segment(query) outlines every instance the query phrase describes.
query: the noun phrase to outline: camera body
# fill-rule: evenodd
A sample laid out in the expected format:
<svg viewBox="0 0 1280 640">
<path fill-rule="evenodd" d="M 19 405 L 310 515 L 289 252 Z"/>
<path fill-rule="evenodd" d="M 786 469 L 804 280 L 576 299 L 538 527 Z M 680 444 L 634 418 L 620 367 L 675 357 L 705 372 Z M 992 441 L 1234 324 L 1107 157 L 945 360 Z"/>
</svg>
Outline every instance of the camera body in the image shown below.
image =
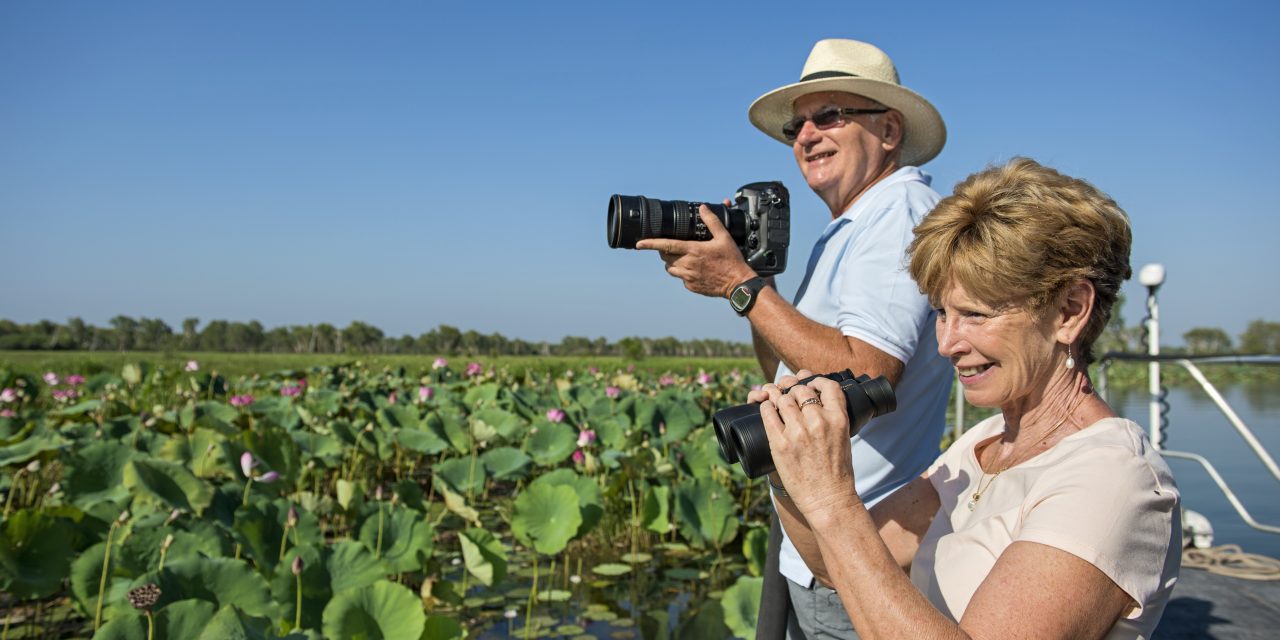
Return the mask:
<svg viewBox="0 0 1280 640">
<path fill-rule="evenodd" d="M 775 467 L 758 404 L 744 404 L 720 410 L 713 415 L 713 423 L 722 456 L 730 463 L 740 463 L 744 472 L 753 478 L 775 471 Z M 856 376 L 848 369 L 840 372 L 817 375 L 800 380 L 796 384 L 804 384 L 818 378 L 826 378 L 838 382 L 845 400 L 849 423 L 850 438 L 871 419 L 896 410 L 896 397 L 890 384 L 883 375 L 873 379 L 865 375 Z"/>
<path fill-rule="evenodd" d="M 706 241 L 713 237 L 699 215 L 699 205 L 706 204 L 730 233 L 747 263 L 763 278 L 784 272 L 790 238 L 789 192 L 781 182 L 756 182 L 739 187 L 732 206 L 708 203 L 673 200 L 667 201 L 641 196 L 611 195 L 608 209 L 607 238 L 610 247 L 634 249 L 637 241 L 650 238 Z"/>
</svg>

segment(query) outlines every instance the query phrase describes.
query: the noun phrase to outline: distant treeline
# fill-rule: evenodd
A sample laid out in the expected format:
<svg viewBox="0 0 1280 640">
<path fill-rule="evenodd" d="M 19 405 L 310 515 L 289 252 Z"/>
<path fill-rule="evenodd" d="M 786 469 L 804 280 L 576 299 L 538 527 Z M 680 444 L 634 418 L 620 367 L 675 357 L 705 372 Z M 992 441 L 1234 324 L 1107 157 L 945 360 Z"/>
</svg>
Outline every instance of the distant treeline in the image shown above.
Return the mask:
<svg viewBox="0 0 1280 640">
<path fill-rule="evenodd" d="M 443 325 L 419 335 L 388 336 L 377 327 L 356 320 L 342 329 L 326 323 L 266 328 L 258 321 L 242 322 L 214 320 L 200 326 L 199 318 L 186 318 L 177 332 L 161 319 L 115 316 L 108 327 L 97 327 L 75 317 L 62 324 L 44 320 L 31 324 L 20 324 L 0 318 L 0 350 L 162 351 L 202 351 L 260 353 L 350 353 L 463 355 L 620 356 L 636 359 L 646 357 L 754 357 L 750 344 L 711 339 L 679 340 L 673 337 L 656 338 L 628 337 L 611 343 L 604 337 L 567 336 L 558 343 L 532 342 Z"/>
</svg>

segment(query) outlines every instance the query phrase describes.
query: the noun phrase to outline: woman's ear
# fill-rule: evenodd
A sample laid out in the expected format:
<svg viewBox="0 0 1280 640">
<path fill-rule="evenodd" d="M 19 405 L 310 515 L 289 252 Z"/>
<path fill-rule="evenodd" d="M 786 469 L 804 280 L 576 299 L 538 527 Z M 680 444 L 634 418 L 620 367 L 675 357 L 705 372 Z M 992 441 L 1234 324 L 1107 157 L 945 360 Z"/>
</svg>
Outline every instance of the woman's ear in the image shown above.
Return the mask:
<svg viewBox="0 0 1280 640">
<path fill-rule="evenodd" d="M 1096 292 L 1091 281 L 1081 278 L 1071 283 L 1061 295 L 1058 307 L 1058 326 L 1056 332 L 1057 339 L 1064 344 L 1074 344 L 1086 327 L 1092 315 L 1096 301 Z"/>
</svg>

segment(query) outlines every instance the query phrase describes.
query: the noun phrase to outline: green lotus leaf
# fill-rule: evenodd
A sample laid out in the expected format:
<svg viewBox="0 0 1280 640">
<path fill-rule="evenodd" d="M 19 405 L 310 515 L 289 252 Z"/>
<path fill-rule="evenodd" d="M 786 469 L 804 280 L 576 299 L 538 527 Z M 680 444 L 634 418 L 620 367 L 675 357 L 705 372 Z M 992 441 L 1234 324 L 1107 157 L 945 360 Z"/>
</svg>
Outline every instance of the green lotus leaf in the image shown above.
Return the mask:
<svg viewBox="0 0 1280 640">
<path fill-rule="evenodd" d="M 62 417 L 70 417 L 88 414 L 97 411 L 102 405 L 101 399 L 90 399 L 62 409 L 52 412 L 51 415 Z"/>
<path fill-rule="evenodd" d="M 359 540 L 374 552 L 374 556 L 384 561 L 392 573 L 397 573 L 420 570 L 433 549 L 433 529 L 421 513 L 399 506 L 387 508 L 384 503 L 378 503 L 379 511 L 366 518 L 360 530 Z"/>
<path fill-rule="evenodd" d="M 475 494 L 484 490 L 486 472 L 484 466 L 480 461 L 469 456 L 451 459 L 433 466 L 432 470 L 436 477 L 445 482 L 453 492 L 463 494 Z"/>
<path fill-rule="evenodd" d="M 255 429 L 243 433 L 243 444 L 260 462 L 260 467 L 254 470 L 258 475 L 269 470 L 279 473 L 282 486 L 291 486 L 295 484 L 303 465 L 302 454 L 289 432 L 280 427 L 259 424 Z"/>
<path fill-rule="evenodd" d="M 426 426 L 438 436 L 447 442 L 458 453 L 468 453 L 470 449 L 470 435 L 467 422 L 457 414 L 451 411 L 441 410 L 428 413 L 425 419 Z"/>
<path fill-rule="evenodd" d="M 756 624 L 762 592 L 763 579 L 759 577 L 741 576 L 730 588 L 726 590 L 721 600 L 721 605 L 724 612 L 724 622 L 737 638 L 756 638 Z"/>
<path fill-rule="evenodd" d="M 156 640 L 198 640 L 215 636 L 201 636 L 213 617 L 217 606 L 206 600 L 191 599 L 172 603 L 156 612 L 153 619 L 154 636 L 148 636 L 148 624 L 144 614 L 131 610 L 112 618 L 93 635 L 94 640 L 139 640 L 152 637 Z M 226 638 L 233 638 L 237 636 L 222 636 Z"/>
<path fill-rule="evenodd" d="M 609 449 L 622 450 L 627 448 L 627 439 L 625 433 L 630 426 L 628 419 L 625 415 L 618 415 L 594 421 L 591 424 L 603 446 Z"/>
<path fill-rule="evenodd" d="M 767 555 L 768 539 L 768 529 L 763 527 L 751 527 L 744 536 L 743 547 L 743 554 L 746 559 L 749 572 L 754 576 L 762 576 Z"/>
<path fill-rule="evenodd" d="M 707 417 L 692 399 L 678 395 L 674 390 L 669 390 L 659 397 L 659 411 L 661 415 L 661 419 L 665 425 L 665 433 L 657 434 L 659 440 L 665 443 L 675 443 L 683 441 L 693 429 L 704 424 Z"/>
<path fill-rule="evenodd" d="M 463 399 L 464 403 L 469 407 L 475 407 L 485 404 L 490 404 L 496 401 L 500 388 L 498 384 L 494 383 L 486 383 L 474 387 L 468 390 Z"/>
<path fill-rule="evenodd" d="M 543 554 L 552 555 L 560 553 L 575 535 L 582 522 L 582 518 L 577 495 L 571 487 L 565 485 L 531 484 L 515 500 L 511 525 L 513 533 L 519 541 Z"/>
<path fill-rule="evenodd" d="M 176 463 L 153 459 L 133 459 L 125 465 L 122 475 L 122 484 L 136 495 L 143 494 L 154 496 L 173 508 L 183 509 L 191 513 L 200 514 L 209 506 L 213 498 L 213 490 L 209 484 L 195 476 L 184 467 Z"/>
<path fill-rule="evenodd" d="M 426 620 L 421 601 L 418 596 L 404 586 L 383 580 L 368 586 L 338 592 L 326 607 L 323 614 L 323 632 L 325 637 L 351 639 L 420 640 Z"/>
<path fill-rule="evenodd" d="M 308 390 L 305 397 L 305 405 L 312 414 L 318 416 L 328 416 L 336 414 L 341 408 L 341 395 L 337 392 L 329 389 L 313 388 Z"/>
<path fill-rule="evenodd" d="M 227 558 L 184 558 L 166 563 L 164 570 L 149 572 L 133 581 L 132 587 L 155 583 L 161 590 L 161 595 L 156 607 L 160 608 L 171 603 L 189 599 L 207 600 L 219 608 L 226 605 L 234 605 L 250 615 L 275 618 L 278 606 L 272 599 L 267 581 L 244 561 Z"/>
<path fill-rule="evenodd" d="M 211 429 L 199 428 L 189 434 L 179 433 L 172 436 L 162 445 L 156 455 L 161 459 L 181 464 L 191 470 L 196 476 L 201 478 L 232 477 L 225 455 L 227 440 L 225 436 Z"/>
<path fill-rule="evenodd" d="M 325 566 L 330 577 L 330 588 L 333 593 L 367 586 L 385 577 L 385 571 L 365 545 L 351 540 L 344 540 L 325 547 Z"/>
<path fill-rule="evenodd" d="M 46 452 L 58 451 L 71 444 L 68 440 L 44 427 L 37 427 L 23 441 L 4 447 L 0 447 L 0 467 L 11 465 L 24 464 Z"/>
<path fill-rule="evenodd" d="M 235 511 L 235 520 L 232 528 L 234 537 L 242 547 L 244 553 L 268 578 L 273 575 L 281 554 L 281 541 L 285 534 L 284 520 L 287 514 L 281 513 L 276 504 L 262 500 L 252 500 Z"/>
<path fill-rule="evenodd" d="M 465 637 L 464 630 L 457 620 L 449 617 L 436 615 L 427 615 L 421 640 L 460 640 Z"/>
<path fill-rule="evenodd" d="M 724 487 L 713 479 L 696 479 L 692 482 L 682 484 L 676 488 L 676 507 L 678 527 L 685 539 L 696 546 L 721 548 L 736 536 L 738 524 L 735 502 Z"/>
<path fill-rule="evenodd" d="M 564 423 L 553 423 L 540 418 L 535 423 L 538 431 L 529 439 L 528 446 L 529 452 L 536 464 L 543 466 L 553 466 L 560 463 L 571 455 L 575 449 L 578 435 L 575 429 Z"/>
<path fill-rule="evenodd" d="M 641 512 L 641 524 L 647 529 L 656 533 L 665 534 L 670 530 L 670 515 L 669 511 L 670 499 L 670 487 L 663 485 L 651 485 L 644 490 L 644 499 Z"/>
<path fill-rule="evenodd" d="M 60 589 L 62 579 L 69 575 L 72 556 L 70 547 L 73 536 L 71 523 L 63 519 L 49 516 L 32 509 L 22 509 L 13 513 L 0 526 L 0 590 L 20 598 L 40 598 L 53 594 Z"/>
<path fill-rule="evenodd" d="M 522 478 L 526 476 L 532 461 L 530 457 L 520 450 L 509 447 L 500 447 L 488 451 L 480 457 L 489 474 L 494 478 L 500 480 Z"/>
<path fill-rule="evenodd" d="M 714 429 L 708 428 L 699 428 L 678 445 L 682 459 L 680 464 L 686 473 L 699 478 L 709 478 L 713 476 L 717 469 L 727 469 L 729 466 L 720 453 L 719 445 L 715 437 Z M 734 470 L 740 470 L 739 465 L 732 465 Z"/>
<path fill-rule="evenodd" d="M 640 552 L 642 553 L 628 553 L 621 556 L 620 559 L 629 564 L 642 564 L 647 563 L 653 559 L 651 554 Z"/>
<path fill-rule="evenodd" d="M 606 563 L 594 566 L 591 571 L 600 575 L 611 576 L 616 576 L 625 574 L 631 572 L 632 568 L 628 565 L 615 563 Z"/>
<path fill-rule="evenodd" d="M 186 431 L 196 427 L 203 427 L 212 429 L 226 436 L 238 435 L 239 429 L 233 426 L 239 416 L 239 410 L 224 403 L 211 401 L 202 401 L 189 406 L 191 410 L 189 415 L 185 408 L 179 415 L 181 425 Z"/>
<path fill-rule="evenodd" d="M 461 533 L 459 537 L 466 569 L 484 585 L 489 586 L 502 581 L 506 574 L 507 567 L 506 550 L 500 539 L 484 529 L 470 528 Z"/>
<path fill-rule="evenodd" d="M 417 430 L 421 428 L 421 420 L 417 409 L 411 406 L 401 405 L 390 405 L 377 411 L 377 420 L 385 429 L 393 431 L 404 428 Z"/>
<path fill-rule="evenodd" d="M 134 576 L 158 569 L 162 546 L 166 536 L 173 535 L 173 540 L 165 556 L 167 562 L 183 558 L 208 556 L 213 557 L 221 554 L 220 540 L 210 535 L 202 535 L 167 526 L 133 527 L 127 537 L 120 541 L 118 533 L 119 548 L 113 554 L 113 563 L 118 563 L 119 567 L 130 575 Z"/>
<path fill-rule="evenodd" d="M 336 497 L 339 506 L 346 510 L 359 512 L 364 503 L 364 486 L 362 482 L 354 482 L 344 479 L 338 479 L 336 483 Z"/>
<path fill-rule="evenodd" d="M 449 443 L 434 430 L 425 429 L 402 429 L 395 434 L 396 441 L 404 448 L 421 454 L 430 455 L 438 454 L 449 447 Z"/>
<path fill-rule="evenodd" d="M 128 497 L 128 489 L 123 486 L 123 474 L 128 462 L 138 454 L 125 445 L 112 441 L 100 441 L 88 445 L 71 455 L 64 468 L 63 488 L 70 502 L 84 508 L 103 501 L 120 502 Z"/>
<path fill-rule="evenodd" d="M 501 409 L 491 407 L 482 409 L 474 413 L 470 417 L 473 429 L 482 424 L 492 429 L 502 438 L 506 440 L 512 440 L 518 438 L 521 433 L 523 423 L 518 416 Z"/>
<path fill-rule="evenodd" d="M 571 487 L 577 496 L 581 508 L 582 522 L 578 532 L 579 536 L 583 535 L 596 525 L 603 515 L 603 495 L 600 488 L 593 479 L 579 474 L 572 469 L 565 468 L 545 473 L 533 481 L 529 485 L 563 485 Z"/>
<path fill-rule="evenodd" d="M 302 430 L 289 432 L 303 457 L 309 461 L 313 461 L 327 467 L 335 467 L 340 464 L 345 453 L 343 443 L 333 436 Z"/>
<path fill-rule="evenodd" d="M 446 483 L 439 483 L 437 486 L 445 502 L 447 509 L 470 523 L 479 523 L 479 513 L 473 508 L 467 505 L 466 498 L 459 494 L 455 493 L 449 489 Z"/>
<path fill-rule="evenodd" d="M 220 608 L 200 631 L 198 636 L 193 636 L 198 640 L 273 640 L 277 637 L 271 628 L 271 622 L 265 618 L 248 616 L 233 605 Z M 191 636 L 170 636 L 174 637 L 193 637 Z"/>
<path fill-rule="evenodd" d="M 674 635 L 675 640 L 701 640 L 707 638 L 728 638 L 732 636 L 732 632 L 725 624 L 725 615 L 721 604 L 714 600 L 707 600 L 693 610 L 694 614 L 680 623 L 676 628 Z"/>
<path fill-rule="evenodd" d="M 298 427 L 301 419 L 291 401 L 282 397 L 269 397 L 257 399 L 249 408 L 257 418 L 257 429 L 269 425 L 287 430 L 292 430 Z"/>
<path fill-rule="evenodd" d="M 570 591 L 557 589 L 548 589 L 544 590 L 540 590 L 537 595 L 537 600 L 543 602 L 561 602 L 569 600 L 573 594 Z"/>
</svg>

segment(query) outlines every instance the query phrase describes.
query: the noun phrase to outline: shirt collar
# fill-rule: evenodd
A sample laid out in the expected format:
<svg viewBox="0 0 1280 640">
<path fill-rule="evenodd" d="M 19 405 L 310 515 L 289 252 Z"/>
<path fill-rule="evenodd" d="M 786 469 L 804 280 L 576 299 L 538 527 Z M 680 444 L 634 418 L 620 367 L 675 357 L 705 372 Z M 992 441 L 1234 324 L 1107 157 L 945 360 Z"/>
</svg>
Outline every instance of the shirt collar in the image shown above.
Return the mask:
<svg viewBox="0 0 1280 640">
<path fill-rule="evenodd" d="M 927 186 L 931 184 L 931 176 L 916 166 L 903 166 L 873 185 L 864 193 L 841 215 L 830 222 L 822 235 L 824 237 L 845 224 L 854 220 L 870 207 L 883 191 L 893 185 L 905 182 L 919 182 Z"/>
</svg>

